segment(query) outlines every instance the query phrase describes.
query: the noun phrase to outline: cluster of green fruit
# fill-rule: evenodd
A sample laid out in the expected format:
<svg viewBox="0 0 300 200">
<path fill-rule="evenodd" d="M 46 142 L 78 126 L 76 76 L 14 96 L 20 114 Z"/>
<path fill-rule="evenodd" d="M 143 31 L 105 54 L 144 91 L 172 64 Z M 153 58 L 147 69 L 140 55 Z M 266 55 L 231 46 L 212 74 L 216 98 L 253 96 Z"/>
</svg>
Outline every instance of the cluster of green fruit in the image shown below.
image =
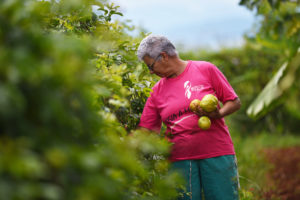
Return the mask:
<svg viewBox="0 0 300 200">
<path fill-rule="evenodd" d="M 217 108 L 218 103 L 218 99 L 213 95 L 212 94 L 208 94 L 203 97 L 202 100 L 196 99 L 195 99 L 191 102 L 189 107 L 191 111 L 196 112 L 198 108 L 199 107 L 205 111 L 206 112 L 212 112 L 216 110 Z M 211 124 L 211 120 L 206 116 L 201 116 L 198 121 L 198 125 L 201 129 L 206 130 L 210 128 Z"/>
</svg>

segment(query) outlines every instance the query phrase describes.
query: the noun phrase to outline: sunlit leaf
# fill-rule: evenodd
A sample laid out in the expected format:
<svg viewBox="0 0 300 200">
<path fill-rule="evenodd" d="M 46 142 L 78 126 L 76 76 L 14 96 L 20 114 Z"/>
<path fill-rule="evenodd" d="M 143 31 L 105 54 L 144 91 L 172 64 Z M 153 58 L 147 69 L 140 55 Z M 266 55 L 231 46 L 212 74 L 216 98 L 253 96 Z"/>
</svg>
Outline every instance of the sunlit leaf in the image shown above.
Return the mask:
<svg viewBox="0 0 300 200">
<path fill-rule="evenodd" d="M 268 83 L 262 91 L 249 107 L 247 110 L 247 114 L 251 117 L 254 118 L 258 118 L 263 116 L 270 107 L 272 103 L 283 95 L 285 91 L 289 89 L 292 85 L 296 78 L 296 73 L 295 75 L 296 70 L 300 67 L 300 51 L 298 51 L 298 52 L 290 61 L 283 64 L 278 71 Z"/>
</svg>

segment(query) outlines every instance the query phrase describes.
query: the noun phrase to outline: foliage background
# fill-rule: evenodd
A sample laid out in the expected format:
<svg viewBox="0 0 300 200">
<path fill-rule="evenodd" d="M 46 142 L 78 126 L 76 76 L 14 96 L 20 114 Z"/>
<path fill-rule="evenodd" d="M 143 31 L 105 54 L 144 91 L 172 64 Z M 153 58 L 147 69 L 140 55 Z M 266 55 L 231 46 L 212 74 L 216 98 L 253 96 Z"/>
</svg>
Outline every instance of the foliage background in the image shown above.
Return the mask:
<svg viewBox="0 0 300 200">
<path fill-rule="evenodd" d="M 135 54 L 138 39 L 133 39 L 123 31 L 130 28 L 120 22 L 111 22 L 111 16 L 115 14 L 122 15 L 113 4 L 94 0 L 62 1 L 9 0 L 0 2 L 0 59 L 1 63 L 0 88 L 0 144 L 0 199 L 7 199 L 156 199 L 171 199 L 177 193 L 178 175 L 167 172 L 168 163 L 164 156 L 168 153 L 169 144 L 155 135 L 140 133 L 127 138 L 126 126 L 129 131 L 136 124 L 137 116 L 149 91 L 145 86 L 151 84 L 151 78 L 146 82 L 143 77 L 143 69 L 139 63 L 139 72 L 131 73 L 137 65 Z M 97 16 L 93 11 L 93 5 L 104 12 Z M 124 121 L 124 114 L 129 120 Z M 142 101 L 133 101 L 138 98 Z M 130 105 L 137 109 L 131 109 Z M 141 81 L 137 82 L 138 77 Z"/>
</svg>

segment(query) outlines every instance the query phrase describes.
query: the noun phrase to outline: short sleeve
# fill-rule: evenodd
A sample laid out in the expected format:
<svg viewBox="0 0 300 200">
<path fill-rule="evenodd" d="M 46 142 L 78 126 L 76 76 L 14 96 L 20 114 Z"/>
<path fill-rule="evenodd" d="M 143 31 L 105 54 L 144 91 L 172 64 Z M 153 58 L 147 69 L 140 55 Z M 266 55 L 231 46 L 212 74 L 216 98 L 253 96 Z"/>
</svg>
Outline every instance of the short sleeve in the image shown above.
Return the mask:
<svg viewBox="0 0 300 200">
<path fill-rule="evenodd" d="M 219 100 L 224 104 L 227 101 L 236 99 L 238 97 L 234 90 L 224 75 L 216 66 L 212 65 L 213 66 L 208 69 L 210 69 L 211 81 L 213 87 L 216 92 L 216 95 Z"/>
<path fill-rule="evenodd" d="M 161 128 L 162 122 L 161 118 L 155 105 L 153 96 L 151 95 L 147 100 L 142 114 L 141 117 L 139 125 L 140 126 L 159 133 Z"/>
</svg>

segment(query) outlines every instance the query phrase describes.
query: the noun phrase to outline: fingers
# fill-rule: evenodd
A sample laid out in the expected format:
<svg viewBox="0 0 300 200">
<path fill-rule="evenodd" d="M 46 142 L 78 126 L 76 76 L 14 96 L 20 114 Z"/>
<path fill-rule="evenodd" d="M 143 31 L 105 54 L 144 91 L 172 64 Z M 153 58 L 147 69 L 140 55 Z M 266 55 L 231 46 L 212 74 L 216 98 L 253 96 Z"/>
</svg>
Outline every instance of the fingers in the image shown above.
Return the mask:
<svg viewBox="0 0 300 200">
<path fill-rule="evenodd" d="M 215 111 L 208 113 L 208 115 L 207 116 L 212 119 L 216 119 L 221 118 L 221 113 L 220 115 L 219 109 L 216 109 Z"/>
<path fill-rule="evenodd" d="M 197 108 L 195 112 L 193 112 L 199 116 L 199 117 L 203 116 L 207 116 L 208 113 L 203 110 L 200 106 L 197 106 Z"/>
<path fill-rule="evenodd" d="M 211 112 L 207 112 L 203 110 L 199 105 L 194 113 L 198 115 L 199 117 L 204 116 L 206 116 L 212 119 L 216 119 L 220 118 L 220 113 L 218 107 L 215 111 Z"/>
</svg>

